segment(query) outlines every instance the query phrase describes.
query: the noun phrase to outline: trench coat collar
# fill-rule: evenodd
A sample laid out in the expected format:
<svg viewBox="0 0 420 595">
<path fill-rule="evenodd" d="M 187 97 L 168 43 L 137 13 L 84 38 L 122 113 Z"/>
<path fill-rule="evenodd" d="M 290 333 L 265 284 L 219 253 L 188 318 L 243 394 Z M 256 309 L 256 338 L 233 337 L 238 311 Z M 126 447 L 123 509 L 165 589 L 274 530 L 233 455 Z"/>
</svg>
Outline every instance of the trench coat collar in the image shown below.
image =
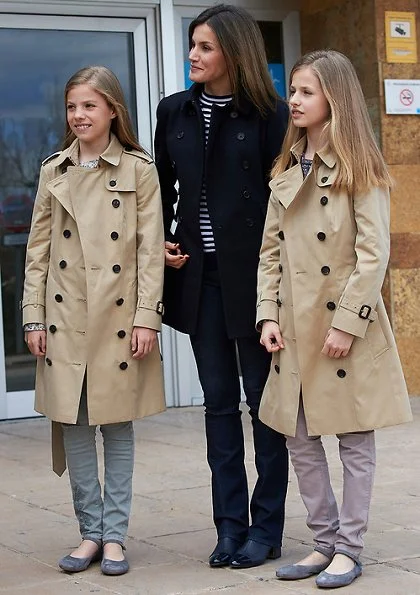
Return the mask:
<svg viewBox="0 0 420 595">
<path fill-rule="evenodd" d="M 185 100 L 182 105 L 182 109 L 188 109 L 192 105 L 197 104 L 199 98 L 201 94 L 204 89 L 204 84 L 194 83 L 188 90 Z M 240 93 L 239 97 L 235 98 L 229 105 L 230 105 L 245 115 L 248 115 L 252 110 L 254 106 L 250 100 L 244 95 Z"/>
<path fill-rule="evenodd" d="M 102 159 L 114 166 L 118 166 L 123 152 L 123 148 L 118 139 L 112 132 L 110 138 L 110 142 L 108 146 L 100 156 L 100 159 Z M 66 160 L 70 160 L 73 165 L 78 164 L 79 154 L 79 140 L 76 138 L 69 147 L 62 151 L 61 153 L 54 162 L 54 165 L 59 166 L 63 164 Z"/>
<path fill-rule="evenodd" d="M 332 169 L 336 164 L 337 158 L 334 152 L 329 148 L 324 146 L 323 148 L 316 152 L 315 156 L 314 161 L 318 161 L 318 165 L 320 161 L 324 163 L 328 168 Z M 295 143 L 291 148 L 291 152 L 295 160 L 299 163 L 302 155 L 306 146 L 307 140 L 306 134 Z"/>
</svg>

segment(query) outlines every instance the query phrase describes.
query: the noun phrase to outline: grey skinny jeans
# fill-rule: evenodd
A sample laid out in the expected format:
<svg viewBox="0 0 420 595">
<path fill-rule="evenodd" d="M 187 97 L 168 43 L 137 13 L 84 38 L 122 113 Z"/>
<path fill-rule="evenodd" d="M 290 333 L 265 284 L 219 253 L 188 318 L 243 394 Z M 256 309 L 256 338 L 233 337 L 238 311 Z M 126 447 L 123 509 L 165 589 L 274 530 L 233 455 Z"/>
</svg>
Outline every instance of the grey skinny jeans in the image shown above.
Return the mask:
<svg viewBox="0 0 420 595">
<path fill-rule="evenodd" d="M 98 464 L 96 446 L 96 426 L 88 426 L 87 402 L 86 391 L 82 390 L 78 417 L 76 425 L 62 424 L 65 449 L 75 512 L 82 538 L 91 540 L 99 544 L 113 542 L 123 545 L 127 532 L 132 496 L 132 480 L 134 461 L 134 434 L 132 422 L 100 425 L 103 438 L 105 468 L 103 498 L 101 492 L 101 487 L 98 476 Z"/>
</svg>

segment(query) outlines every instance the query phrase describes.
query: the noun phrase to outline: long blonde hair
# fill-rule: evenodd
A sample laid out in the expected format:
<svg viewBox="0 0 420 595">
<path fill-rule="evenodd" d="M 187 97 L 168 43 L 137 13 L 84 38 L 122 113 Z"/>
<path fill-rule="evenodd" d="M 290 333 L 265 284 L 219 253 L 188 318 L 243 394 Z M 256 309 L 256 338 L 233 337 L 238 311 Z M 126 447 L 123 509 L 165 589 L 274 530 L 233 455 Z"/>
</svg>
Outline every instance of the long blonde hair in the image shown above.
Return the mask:
<svg viewBox="0 0 420 595">
<path fill-rule="evenodd" d="M 114 73 L 109 69 L 103 66 L 88 66 L 75 73 L 68 81 L 65 87 L 64 96 L 65 103 L 70 89 L 82 84 L 88 84 L 98 93 L 104 98 L 116 114 L 111 123 L 111 132 L 113 132 L 123 146 L 128 146 L 135 149 L 143 151 L 138 141 L 131 122 L 122 89 L 118 79 Z M 62 147 L 63 150 L 70 146 L 76 137 L 66 121 L 66 126 L 65 135 Z"/>
<path fill-rule="evenodd" d="M 246 10 L 232 5 L 218 4 L 203 11 L 192 21 L 189 27 L 189 43 L 191 48 L 194 31 L 197 26 L 207 24 L 214 32 L 218 40 L 227 65 L 234 101 L 238 103 L 242 94 L 254 105 L 263 117 L 270 111 L 275 111 L 277 103 L 280 99 L 276 91 L 269 72 L 263 37 L 256 21 Z"/>
<path fill-rule="evenodd" d="M 289 86 L 295 72 L 305 67 L 310 67 L 318 79 L 323 92 L 329 104 L 331 115 L 324 128 L 325 146 L 337 154 L 338 174 L 332 188 L 337 189 L 346 188 L 351 195 L 357 192 L 363 192 L 374 186 L 390 187 L 392 182 L 385 162 L 377 144 L 358 77 L 352 64 L 346 56 L 334 50 L 319 50 L 306 54 L 295 65 L 290 74 Z M 275 177 L 290 167 L 294 163 L 290 150 L 295 143 L 306 134 L 306 128 L 297 128 L 290 118 L 282 150 L 273 167 L 272 176 Z"/>
</svg>

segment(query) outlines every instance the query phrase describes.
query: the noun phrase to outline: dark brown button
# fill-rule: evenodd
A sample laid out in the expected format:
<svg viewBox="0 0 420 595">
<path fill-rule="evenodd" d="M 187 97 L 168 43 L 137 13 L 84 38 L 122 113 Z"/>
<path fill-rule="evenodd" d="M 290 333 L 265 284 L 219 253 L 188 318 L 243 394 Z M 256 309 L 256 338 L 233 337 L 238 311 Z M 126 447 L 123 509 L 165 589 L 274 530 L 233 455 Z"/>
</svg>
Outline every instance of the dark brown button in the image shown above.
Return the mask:
<svg viewBox="0 0 420 595">
<path fill-rule="evenodd" d="M 242 166 L 244 170 L 248 170 L 250 169 L 250 165 L 249 161 L 245 160 L 242 162 Z"/>
<path fill-rule="evenodd" d="M 340 378 L 344 378 L 346 375 L 346 371 L 343 369 L 338 369 L 337 372 L 337 376 Z"/>
<path fill-rule="evenodd" d="M 113 199 L 112 201 L 112 205 L 114 208 L 118 208 L 120 205 L 120 201 L 117 199 Z"/>
<path fill-rule="evenodd" d="M 116 305 L 119 306 L 120 306 L 124 303 L 124 299 L 122 298 L 118 298 L 116 301 Z"/>
<path fill-rule="evenodd" d="M 280 307 L 281 307 L 282 303 L 280 299 L 277 299 L 277 306 Z"/>
<path fill-rule="evenodd" d="M 63 299 L 62 295 L 58 294 L 56 294 L 55 297 L 55 301 L 59 303 L 63 301 Z"/>
<path fill-rule="evenodd" d="M 283 271 L 283 268 L 281 264 L 279 264 L 278 268 L 280 273 L 281 272 Z"/>
<path fill-rule="evenodd" d="M 324 183 L 326 183 L 328 181 L 328 177 L 326 176 L 325 176 L 321 178 L 321 182 Z"/>
<path fill-rule="evenodd" d="M 251 218 L 247 218 L 246 221 L 246 225 L 249 227 L 253 227 L 254 223 L 254 220 Z"/>
<path fill-rule="evenodd" d="M 180 139 L 182 139 L 184 136 L 184 131 L 179 131 L 177 134 L 177 138 Z"/>
<path fill-rule="evenodd" d="M 121 269 L 120 265 L 116 264 L 114 265 L 113 265 L 112 269 L 114 273 L 118 273 L 122 270 Z"/>
<path fill-rule="evenodd" d="M 324 241 L 326 238 L 326 234 L 323 232 L 319 232 L 317 233 L 317 237 L 320 241 Z"/>
<path fill-rule="evenodd" d="M 55 333 L 57 331 L 57 327 L 54 325 L 52 323 L 49 327 L 49 329 L 51 333 Z"/>
<path fill-rule="evenodd" d="M 122 370 L 126 370 L 128 367 L 128 363 L 126 362 L 122 362 L 119 364 L 119 368 Z"/>
<path fill-rule="evenodd" d="M 63 232 L 63 236 L 66 238 L 70 238 L 71 234 L 71 231 L 67 229 L 66 228 Z"/>
<path fill-rule="evenodd" d="M 242 195 L 245 199 L 249 199 L 251 195 L 249 191 L 248 190 L 244 190 L 242 193 Z"/>
<path fill-rule="evenodd" d="M 336 309 L 336 304 L 332 301 L 328 301 L 326 305 L 329 310 L 332 311 Z"/>
<path fill-rule="evenodd" d="M 237 111 L 231 111 L 230 113 L 230 117 L 234 119 L 236 119 L 238 116 L 239 115 Z"/>
<path fill-rule="evenodd" d="M 49 366 L 53 365 L 52 364 L 52 361 L 47 357 L 45 360 L 46 364 Z"/>
<path fill-rule="evenodd" d="M 62 269 L 66 268 L 67 264 L 65 260 L 61 260 L 59 263 L 60 268 Z"/>
<path fill-rule="evenodd" d="M 323 266 L 321 269 L 322 274 L 325 275 L 329 275 L 330 273 L 330 267 L 326 266 Z"/>
<path fill-rule="evenodd" d="M 117 184 L 116 180 L 110 180 L 109 184 L 111 187 L 115 187 Z"/>
<path fill-rule="evenodd" d="M 114 239 L 114 241 L 118 239 L 119 235 L 116 231 L 112 231 L 114 232 L 111 232 L 110 236 L 113 241 Z"/>
<path fill-rule="evenodd" d="M 280 371 L 280 370 L 279 366 L 276 364 L 274 367 L 275 370 L 278 375 Z"/>
<path fill-rule="evenodd" d="M 124 338 L 126 336 L 126 332 L 123 330 L 119 330 L 117 334 L 119 338 Z"/>
<path fill-rule="evenodd" d="M 245 133 L 243 132 L 239 132 L 236 136 L 237 139 L 241 141 L 245 139 Z"/>
<path fill-rule="evenodd" d="M 320 200 L 320 202 L 322 206 L 326 206 L 328 202 L 328 197 L 326 196 L 322 196 Z"/>
<path fill-rule="evenodd" d="M 284 240 L 284 233 L 283 231 L 279 231 L 278 236 L 280 240 Z"/>
</svg>

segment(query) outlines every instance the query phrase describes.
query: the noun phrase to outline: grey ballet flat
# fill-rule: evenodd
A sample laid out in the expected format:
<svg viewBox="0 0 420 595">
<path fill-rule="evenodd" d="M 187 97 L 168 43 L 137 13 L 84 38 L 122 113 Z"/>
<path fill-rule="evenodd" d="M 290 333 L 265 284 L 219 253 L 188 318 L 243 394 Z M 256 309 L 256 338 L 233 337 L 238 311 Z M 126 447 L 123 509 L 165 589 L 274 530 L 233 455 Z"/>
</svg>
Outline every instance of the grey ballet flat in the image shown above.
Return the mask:
<svg viewBox="0 0 420 595">
<path fill-rule="evenodd" d="M 322 564 L 310 565 L 302 565 L 294 564 L 281 567 L 277 569 L 276 573 L 276 577 L 281 580 L 298 580 L 307 578 L 312 576 L 318 574 L 327 568 L 332 561 L 328 560 Z"/>
<path fill-rule="evenodd" d="M 103 558 L 101 564 L 101 570 L 103 574 L 108 575 L 121 575 L 127 573 L 129 569 L 129 562 L 125 559 L 121 561 L 117 561 Z"/>
<path fill-rule="evenodd" d="M 63 571 L 71 573 L 81 572 L 86 570 L 90 565 L 91 563 L 96 562 L 100 560 L 102 555 L 102 548 L 99 548 L 97 552 L 93 556 L 84 558 L 78 558 L 67 555 L 58 561 L 58 565 Z"/>
<path fill-rule="evenodd" d="M 325 571 L 321 572 L 316 579 L 316 585 L 320 588 L 330 589 L 331 588 L 337 588 L 349 585 L 357 578 L 362 574 L 362 566 L 359 561 L 355 561 L 354 568 L 350 571 L 346 573 L 339 575 L 331 574 Z"/>
</svg>

